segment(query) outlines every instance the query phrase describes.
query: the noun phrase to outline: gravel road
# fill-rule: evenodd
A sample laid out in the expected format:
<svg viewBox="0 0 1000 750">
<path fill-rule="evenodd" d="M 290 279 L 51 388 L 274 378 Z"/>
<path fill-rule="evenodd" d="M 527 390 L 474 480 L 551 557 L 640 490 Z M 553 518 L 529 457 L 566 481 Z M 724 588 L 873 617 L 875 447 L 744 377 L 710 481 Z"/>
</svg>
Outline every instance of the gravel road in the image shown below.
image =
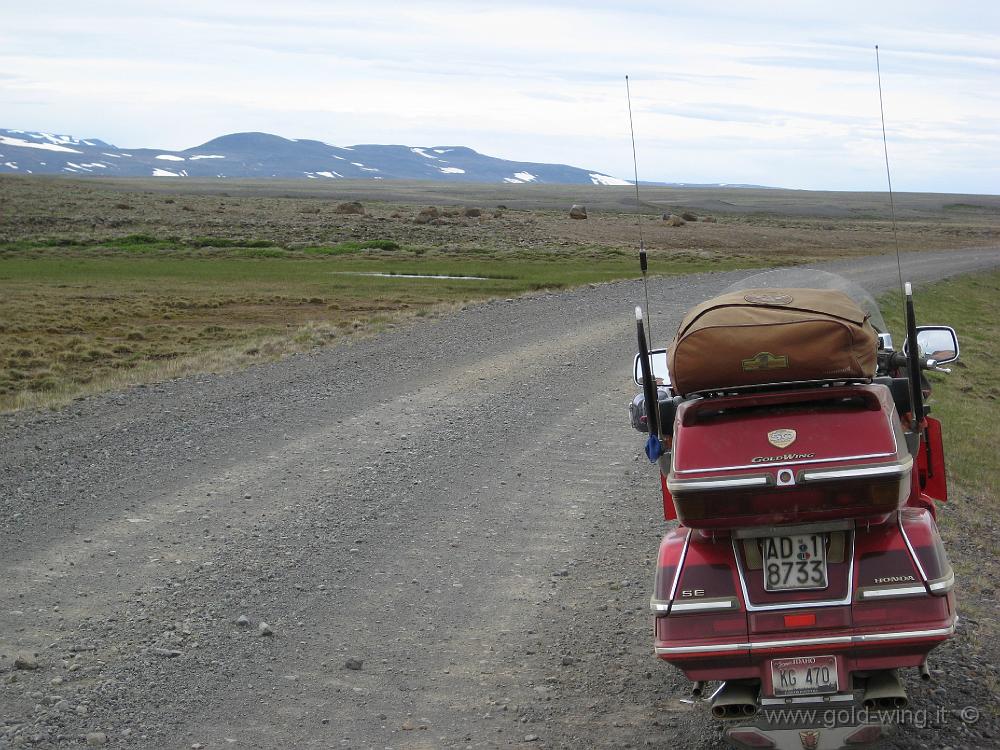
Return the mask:
<svg viewBox="0 0 1000 750">
<path fill-rule="evenodd" d="M 57 413 L 22 413 L 0 420 L 0 747 L 102 746 L 136 748 L 315 748 L 560 747 L 716 747 L 722 742 L 704 704 L 687 703 L 686 680 L 652 658 L 648 594 L 657 540 L 664 530 L 655 475 L 641 455 L 642 438 L 628 427 L 636 281 L 483 304 L 368 339 L 224 376 L 197 377 L 81 400 Z M 743 272 L 656 279 L 649 287 L 655 331 L 665 340 L 685 309 L 747 274 Z M 897 747 L 985 747 L 998 740 L 1000 729 L 992 719 L 970 727 L 954 720 L 939 728 L 900 730 Z M 1000 266 L 1000 249 L 905 256 L 906 275 L 915 282 Z M 882 257 L 829 265 L 877 293 L 896 284 L 895 259 Z M 938 665 L 951 679 L 966 673 L 961 648 L 949 646 Z M 932 684 L 914 687 L 915 703 L 933 698 Z"/>
</svg>

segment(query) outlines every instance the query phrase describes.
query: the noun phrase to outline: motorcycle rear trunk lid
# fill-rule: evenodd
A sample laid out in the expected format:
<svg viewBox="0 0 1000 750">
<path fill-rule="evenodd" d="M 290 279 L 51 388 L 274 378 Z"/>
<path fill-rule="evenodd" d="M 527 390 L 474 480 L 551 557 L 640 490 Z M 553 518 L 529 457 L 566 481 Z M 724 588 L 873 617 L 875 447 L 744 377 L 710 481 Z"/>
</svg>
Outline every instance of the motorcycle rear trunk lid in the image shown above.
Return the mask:
<svg viewBox="0 0 1000 750">
<path fill-rule="evenodd" d="M 675 422 L 672 457 L 667 481 L 681 524 L 694 529 L 725 529 L 852 518 L 878 523 L 903 506 L 910 492 L 912 464 L 889 391 L 883 385 L 848 385 L 691 400 L 680 404 Z"/>
</svg>

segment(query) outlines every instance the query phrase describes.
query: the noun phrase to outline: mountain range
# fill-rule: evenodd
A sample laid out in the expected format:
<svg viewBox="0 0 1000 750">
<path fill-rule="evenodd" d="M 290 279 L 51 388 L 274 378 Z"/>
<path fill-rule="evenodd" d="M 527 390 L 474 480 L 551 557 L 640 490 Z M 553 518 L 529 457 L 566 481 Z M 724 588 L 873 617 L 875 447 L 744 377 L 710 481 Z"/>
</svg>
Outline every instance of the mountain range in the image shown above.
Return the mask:
<svg viewBox="0 0 1000 750">
<path fill-rule="evenodd" d="M 400 145 L 375 145 L 335 146 L 316 140 L 289 139 L 267 133 L 247 132 L 221 136 L 196 147 L 180 151 L 145 148 L 123 149 L 99 139 L 0 128 L 0 174 L 37 174 L 87 176 L 253 178 L 296 178 L 322 180 L 351 179 L 400 179 L 522 184 L 526 183 L 624 185 L 633 183 L 599 172 L 566 165 L 512 161 L 491 157 L 462 146 L 413 147 Z"/>
</svg>

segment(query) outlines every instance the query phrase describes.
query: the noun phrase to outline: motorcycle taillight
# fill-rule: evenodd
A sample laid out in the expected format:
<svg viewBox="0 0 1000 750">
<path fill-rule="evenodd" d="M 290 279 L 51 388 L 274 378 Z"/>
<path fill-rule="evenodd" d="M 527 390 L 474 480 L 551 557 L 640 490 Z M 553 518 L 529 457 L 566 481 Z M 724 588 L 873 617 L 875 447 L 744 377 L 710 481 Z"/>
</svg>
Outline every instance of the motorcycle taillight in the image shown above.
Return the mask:
<svg viewBox="0 0 1000 750">
<path fill-rule="evenodd" d="M 951 589 L 951 585 L 946 579 L 953 577 L 953 572 L 935 523 L 930 513 L 926 509 L 906 508 L 900 513 L 903 531 L 932 589 L 932 593 L 941 594 Z"/>
<path fill-rule="evenodd" d="M 852 517 L 884 517 L 899 508 L 907 496 L 898 477 L 887 479 L 867 479 L 863 481 L 823 482 L 812 486 L 770 487 L 764 490 L 725 490 L 687 492 L 675 487 L 672 493 L 681 523 L 691 528 L 731 528 L 735 526 L 803 522 Z"/>
<path fill-rule="evenodd" d="M 746 615 L 742 612 L 727 613 L 685 614 L 656 618 L 656 636 L 659 641 L 686 642 L 710 639 L 721 636 L 745 636 L 747 632 Z"/>
<path fill-rule="evenodd" d="M 901 626 L 933 623 L 935 627 L 941 622 L 947 620 L 950 616 L 948 599 L 940 597 L 929 597 L 925 596 L 899 598 L 877 602 L 856 602 L 851 609 L 854 626 L 875 626 L 882 625 Z"/>
</svg>

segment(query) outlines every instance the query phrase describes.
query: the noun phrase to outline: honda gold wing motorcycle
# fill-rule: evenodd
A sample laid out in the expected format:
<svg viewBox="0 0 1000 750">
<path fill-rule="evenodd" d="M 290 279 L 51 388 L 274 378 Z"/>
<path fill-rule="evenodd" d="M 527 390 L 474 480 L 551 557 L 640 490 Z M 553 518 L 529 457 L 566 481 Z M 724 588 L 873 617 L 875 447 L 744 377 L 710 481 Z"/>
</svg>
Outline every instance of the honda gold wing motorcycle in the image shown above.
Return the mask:
<svg viewBox="0 0 1000 750">
<path fill-rule="evenodd" d="M 679 522 L 660 542 L 651 601 L 656 657 L 680 669 L 693 683 L 693 693 L 708 700 L 730 743 L 739 748 L 849 749 L 879 741 L 909 700 L 898 674 L 912 668 L 929 680 L 928 654 L 954 634 L 957 618 L 953 591 L 954 576 L 936 524 L 936 504 L 947 500 L 941 426 L 925 406 L 931 390 L 925 374 L 959 358 L 958 336 L 947 326 L 916 326 L 909 284 L 905 293 L 907 341 L 898 352 L 874 300 L 860 286 L 833 274 L 803 268 L 755 275 L 689 311 L 668 348 L 650 349 L 640 307 L 636 309 L 639 348 L 633 377 L 642 390 L 629 407 L 633 427 L 647 434 L 646 455 L 658 465 L 665 518 Z"/>
</svg>

